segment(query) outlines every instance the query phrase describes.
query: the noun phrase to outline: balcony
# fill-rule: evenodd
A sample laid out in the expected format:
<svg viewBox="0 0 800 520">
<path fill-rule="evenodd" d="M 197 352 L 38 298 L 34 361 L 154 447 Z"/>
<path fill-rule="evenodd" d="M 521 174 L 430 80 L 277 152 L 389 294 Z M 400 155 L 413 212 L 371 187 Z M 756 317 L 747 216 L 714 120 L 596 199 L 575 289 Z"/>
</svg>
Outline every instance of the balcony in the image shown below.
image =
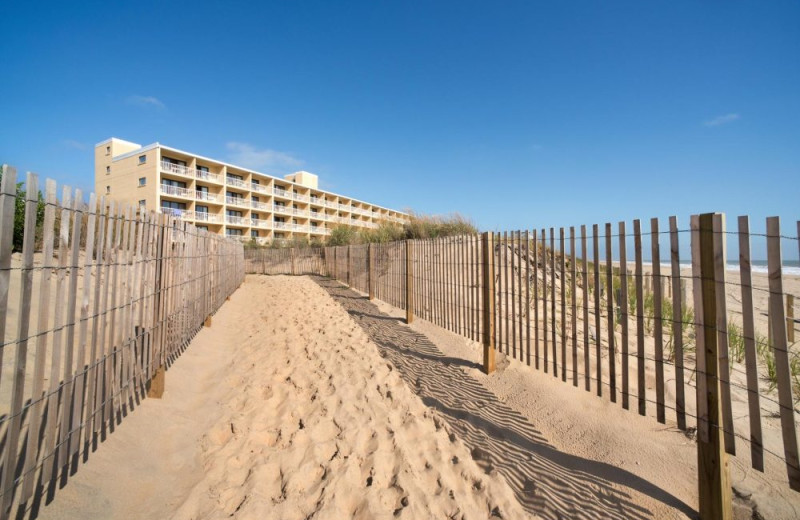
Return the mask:
<svg viewBox="0 0 800 520">
<path fill-rule="evenodd" d="M 195 175 L 197 179 L 201 180 L 215 183 L 220 184 L 222 183 L 221 175 L 201 170 L 195 170 Z"/>
<path fill-rule="evenodd" d="M 161 207 L 160 209 L 161 213 L 179 218 L 184 218 L 184 215 L 188 212 L 185 210 L 178 209 L 166 207 Z"/>
<path fill-rule="evenodd" d="M 250 219 L 248 217 L 238 216 L 226 215 L 225 218 L 226 223 L 234 225 L 243 226 L 248 227 Z"/>
<path fill-rule="evenodd" d="M 219 215 L 206 212 L 197 212 L 185 210 L 187 211 L 182 211 L 181 219 L 186 220 L 192 220 L 200 222 L 215 223 L 220 221 Z"/>
<path fill-rule="evenodd" d="M 251 187 L 252 191 L 256 191 L 256 192 L 268 194 L 270 190 L 268 186 L 263 185 L 255 183 L 251 183 Z"/>
<path fill-rule="evenodd" d="M 226 204 L 231 205 L 247 207 L 249 203 L 246 198 L 240 197 L 225 196 Z"/>
<path fill-rule="evenodd" d="M 269 211 L 273 208 L 271 204 L 255 201 L 251 201 L 251 208 L 265 211 Z"/>
<path fill-rule="evenodd" d="M 292 214 L 292 208 L 285 206 L 279 205 L 275 204 L 277 205 L 273 205 L 273 211 L 277 213 L 285 214 L 289 215 Z"/>
<path fill-rule="evenodd" d="M 195 196 L 196 194 L 196 200 L 216 203 L 220 203 L 220 197 L 219 195 L 201 191 L 196 191 Z"/>
<path fill-rule="evenodd" d="M 203 180 L 216 183 L 221 183 L 220 175 L 214 173 L 193 169 L 187 166 L 175 164 L 161 160 L 161 171 L 170 173 Z"/>
<path fill-rule="evenodd" d="M 311 198 L 309 196 L 303 195 L 296 193 L 292 193 L 292 198 L 295 200 L 304 202 L 308 202 Z"/>
<path fill-rule="evenodd" d="M 245 180 L 238 179 L 231 177 L 226 177 L 226 185 L 240 188 L 245 189 L 247 188 L 247 184 Z"/>
<path fill-rule="evenodd" d="M 251 219 L 251 226 L 256 227 L 268 229 L 271 228 L 271 221 L 264 219 L 257 219 L 253 218 L 255 219 Z"/>
<path fill-rule="evenodd" d="M 284 198 L 290 199 L 292 198 L 290 193 L 286 190 L 275 187 L 273 189 L 273 194 Z"/>
<path fill-rule="evenodd" d="M 309 213 L 307 210 L 303 210 L 298 208 L 291 208 L 291 214 L 297 216 L 308 217 Z"/>
<path fill-rule="evenodd" d="M 186 188 L 164 184 L 162 183 L 160 186 L 160 192 L 167 195 L 184 198 L 191 199 L 195 199 L 195 194 L 194 190 Z"/>
<path fill-rule="evenodd" d="M 194 177 L 194 170 L 186 166 L 172 163 L 167 161 L 161 160 L 161 170 L 165 172 L 191 177 Z"/>
</svg>

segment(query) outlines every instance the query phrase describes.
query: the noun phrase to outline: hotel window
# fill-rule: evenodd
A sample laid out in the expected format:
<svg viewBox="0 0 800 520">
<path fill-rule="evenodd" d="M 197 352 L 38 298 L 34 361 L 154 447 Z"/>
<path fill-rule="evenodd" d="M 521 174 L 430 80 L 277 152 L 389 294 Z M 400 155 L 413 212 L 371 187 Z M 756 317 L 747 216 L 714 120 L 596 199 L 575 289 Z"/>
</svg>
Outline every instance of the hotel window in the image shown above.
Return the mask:
<svg viewBox="0 0 800 520">
<path fill-rule="evenodd" d="M 199 230 L 208 231 L 208 226 L 197 226 L 198 231 Z"/>
<path fill-rule="evenodd" d="M 242 212 L 237 210 L 226 210 L 226 214 L 229 216 L 236 217 L 242 217 Z"/>
<path fill-rule="evenodd" d="M 140 200 L 139 201 L 139 208 L 143 210 L 146 208 L 146 200 L 144 199 Z"/>
<path fill-rule="evenodd" d="M 110 186 L 106 186 L 106 194 L 110 194 L 111 192 L 111 188 Z"/>
<path fill-rule="evenodd" d="M 208 167 L 204 166 L 197 166 L 197 170 L 201 172 L 204 172 L 209 173 L 210 171 Z"/>
<path fill-rule="evenodd" d="M 146 163 L 147 157 L 146 155 L 142 155 L 138 157 L 138 162 L 140 165 Z"/>
<path fill-rule="evenodd" d="M 138 181 L 138 186 L 142 187 L 145 186 L 146 186 L 147 181 L 146 177 L 140 177 Z"/>
<path fill-rule="evenodd" d="M 186 183 L 182 181 L 178 181 L 170 179 L 162 179 L 161 181 L 162 185 L 171 186 L 182 188 L 186 188 Z"/>
<path fill-rule="evenodd" d="M 251 237 L 256 238 L 258 237 L 258 231 L 256 230 L 251 230 L 250 235 Z"/>
<path fill-rule="evenodd" d="M 111 147 L 110 146 L 106 146 L 106 155 L 110 155 L 111 151 Z"/>
<path fill-rule="evenodd" d="M 185 166 L 187 165 L 186 161 L 174 159 L 173 158 L 165 157 L 162 156 L 162 162 L 180 166 Z"/>
<path fill-rule="evenodd" d="M 106 174 L 110 174 L 111 172 L 111 168 L 110 166 L 106 166 Z"/>
<path fill-rule="evenodd" d="M 186 203 L 173 201 L 162 201 L 161 204 L 162 209 L 182 210 L 186 210 Z"/>
<path fill-rule="evenodd" d="M 226 235 L 231 236 L 243 236 L 243 231 L 240 229 L 226 229 Z"/>
<path fill-rule="evenodd" d="M 259 202 L 260 200 L 258 196 L 251 196 L 251 200 L 254 202 Z"/>
</svg>

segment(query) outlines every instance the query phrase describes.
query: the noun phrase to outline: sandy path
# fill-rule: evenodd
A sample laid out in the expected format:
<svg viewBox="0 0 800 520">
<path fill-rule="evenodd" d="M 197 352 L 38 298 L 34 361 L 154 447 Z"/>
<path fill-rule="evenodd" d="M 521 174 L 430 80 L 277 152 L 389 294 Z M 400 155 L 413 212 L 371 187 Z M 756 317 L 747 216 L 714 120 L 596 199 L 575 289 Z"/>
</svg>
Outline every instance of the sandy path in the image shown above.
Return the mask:
<svg viewBox="0 0 800 520">
<path fill-rule="evenodd" d="M 288 519 L 395 518 L 487 518 L 496 513 L 505 518 L 527 518 L 507 482 L 496 472 L 478 466 L 463 443 L 408 388 L 391 364 L 382 359 L 364 331 L 316 284 L 307 278 L 251 277 L 214 318 L 213 327 L 203 330 L 167 374 L 167 390 L 163 400 L 146 400 L 91 457 L 49 506 L 42 508 L 40 518 L 273 518 Z"/>
</svg>

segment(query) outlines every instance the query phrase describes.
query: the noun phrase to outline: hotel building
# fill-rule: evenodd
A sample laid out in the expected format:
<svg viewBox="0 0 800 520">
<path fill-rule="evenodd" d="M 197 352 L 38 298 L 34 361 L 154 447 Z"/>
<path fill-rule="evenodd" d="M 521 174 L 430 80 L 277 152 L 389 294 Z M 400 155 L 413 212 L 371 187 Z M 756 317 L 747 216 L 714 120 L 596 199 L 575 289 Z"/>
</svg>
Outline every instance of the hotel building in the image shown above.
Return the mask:
<svg viewBox="0 0 800 520">
<path fill-rule="evenodd" d="M 384 221 L 401 223 L 408 219 L 407 214 L 318 189 L 318 176 L 302 170 L 280 178 L 155 143 L 145 146 L 111 137 L 95 146 L 95 189 L 97 194 L 144 209 L 170 213 L 211 232 L 264 243 L 277 239 L 303 238 L 324 240 L 334 226 L 343 224 L 357 227 L 374 228 Z"/>
</svg>

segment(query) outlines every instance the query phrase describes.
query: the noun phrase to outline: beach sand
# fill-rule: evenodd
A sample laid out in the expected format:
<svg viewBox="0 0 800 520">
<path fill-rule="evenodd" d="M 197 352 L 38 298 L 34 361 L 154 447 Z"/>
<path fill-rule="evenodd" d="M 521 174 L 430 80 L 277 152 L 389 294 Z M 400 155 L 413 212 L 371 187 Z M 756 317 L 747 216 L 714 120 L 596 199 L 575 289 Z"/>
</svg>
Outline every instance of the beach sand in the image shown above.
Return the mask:
<svg viewBox="0 0 800 520">
<path fill-rule="evenodd" d="M 164 399 L 148 399 L 119 426 L 41 512 L 40 519 L 131 518 L 273 518 L 278 519 L 413 518 L 528 518 L 504 478 L 496 471 L 487 472 L 476 463 L 461 440 L 452 434 L 405 384 L 392 365 L 384 360 L 359 326 L 311 278 L 250 277 L 214 317 L 212 327 L 202 331 L 167 373 Z"/>
</svg>

